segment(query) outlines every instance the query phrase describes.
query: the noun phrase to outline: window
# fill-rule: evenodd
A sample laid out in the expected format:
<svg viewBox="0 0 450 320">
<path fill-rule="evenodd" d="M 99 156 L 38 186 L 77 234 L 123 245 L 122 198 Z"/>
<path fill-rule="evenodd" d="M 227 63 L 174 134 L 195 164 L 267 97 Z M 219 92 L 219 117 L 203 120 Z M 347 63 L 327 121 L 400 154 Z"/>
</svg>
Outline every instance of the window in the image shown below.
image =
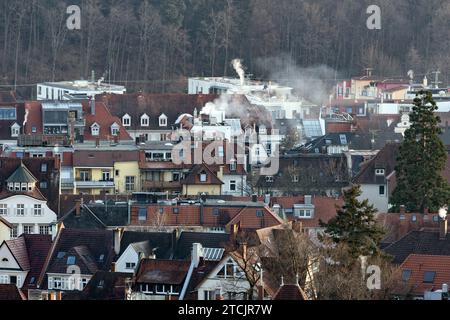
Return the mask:
<svg viewBox="0 0 450 320">
<path fill-rule="evenodd" d="M 224 155 L 224 147 L 222 146 L 218 146 L 218 155 L 219 157 L 223 157 Z"/>
<path fill-rule="evenodd" d="M 111 179 L 110 175 L 110 171 L 109 170 L 106 170 L 102 171 L 102 181 L 110 181 Z"/>
<path fill-rule="evenodd" d="M 18 137 L 20 133 L 20 126 L 19 126 L 16 124 L 14 124 L 11 128 L 11 137 Z"/>
<path fill-rule="evenodd" d="M 40 86 L 38 86 L 38 95 L 41 95 L 42 93 L 42 87 Z"/>
<path fill-rule="evenodd" d="M 80 170 L 80 180 L 83 181 L 90 181 L 90 171 L 86 170 L 82 170 L 81 172 Z"/>
<path fill-rule="evenodd" d="M 204 300 L 216 300 L 216 290 L 205 290 L 204 293 Z"/>
<path fill-rule="evenodd" d="M 385 195 L 385 186 L 384 185 L 380 185 L 379 188 L 379 195 Z"/>
<path fill-rule="evenodd" d="M 76 259 L 76 257 L 74 256 L 68 256 L 67 259 L 67 265 L 75 265 Z"/>
<path fill-rule="evenodd" d="M 164 114 L 162 114 L 159 118 L 159 126 L 164 127 L 162 126 L 167 126 L 167 116 Z"/>
<path fill-rule="evenodd" d="M 98 136 L 99 134 L 100 128 L 98 124 L 94 123 L 91 128 L 91 132 L 92 136 Z"/>
<path fill-rule="evenodd" d="M 406 269 L 402 271 L 402 281 L 407 282 L 409 279 L 411 274 L 411 270 L 407 269 Z"/>
<path fill-rule="evenodd" d="M 434 215 L 433 218 L 433 222 L 438 222 L 439 220 L 439 219 L 438 215 Z"/>
<path fill-rule="evenodd" d="M 10 108 L 0 108 L 0 120 L 16 120 L 16 108 L 12 107 L 8 107 Z"/>
<path fill-rule="evenodd" d="M 122 118 L 122 122 L 123 126 L 129 127 L 131 124 L 131 117 L 127 114 L 125 114 Z"/>
<path fill-rule="evenodd" d="M 304 209 L 294 208 L 294 215 L 295 217 L 306 218 L 311 218 L 312 214 L 312 210 L 306 209 Z"/>
<path fill-rule="evenodd" d="M 236 160 L 232 159 L 234 160 L 231 160 L 230 165 L 230 171 L 236 171 L 237 169 L 237 165 Z"/>
<path fill-rule="evenodd" d="M 230 191 L 236 191 L 236 182 L 235 180 L 231 180 L 230 183 Z"/>
<path fill-rule="evenodd" d="M 118 136 L 119 132 L 119 128 L 113 127 L 111 129 L 111 134 L 114 136 Z"/>
<path fill-rule="evenodd" d="M 347 142 L 347 138 L 345 134 L 341 134 L 339 135 L 340 137 L 340 141 L 341 145 L 345 145 L 349 144 Z"/>
<path fill-rule="evenodd" d="M 141 120 L 141 126 L 145 126 L 145 127 L 149 126 L 149 118 L 147 114 L 143 114 L 145 115 L 142 115 Z"/>
<path fill-rule="evenodd" d="M 41 183 L 40 181 L 40 188 L 42 189 L 46 189 L 47 187 L 47 182 L 46 181 L 42 181 Z"/>
<path fill-rule="evenodd" d="M 215 216 L 219 216 L 220 213 L 218 208 L 213 208 L 213 215 Z"/>
<path fill-rule="evenodd" d="M 125 268 L 128 269 L 134 269 L 136 267 L 136 263 L 131 262 L 127 262 L 125 265 Z"/>
<path fill-rule="evenodd" d="M 299 180 L 299 176 L 297 175 L 293 175 L 292 178 L 292 182 L 297 183 Z"/>
<path fill-rule="evenodd" d="M 256 210 L 256 216 L 261 218 L 262 216 L 263 218 L 263 211 L 261 210 Z"/>
<path fill-rule="evenodd" d="M 0 215 L 7 215 L 7 204 L 0 204 Z"/>
<path fill-rule="evenodd" d="M 411 220 L 412 218 L 412 222 L 416 222 L 417 220 L 417 216 L 416 215 L 412 215 Z"/>
<path fill-rule="evenodd" d="M 24 225 L 23 228 L 23 233 L 26 234 L 33 234 L 34 232 L 34 225 Z"/>
<path fill-rule="evenodd" d="M 115 170 L 115 175 L 118 176 L 120 175 L 120 171 L 119 170 Z"/>
<path fill-rule="evenodd" d="M 89 281 L 89 279 L 85 278 L 81 278 L 80 281 L 80 291 L 84 289 Z"/>
<path fill-rule="evenodd" d="M 178 173 L 173 173 L 172 176 L 172 181 L 176 182 L 180 181 L 180 174 Z"/>
<path fill-rule="evenodd" d="M 159 212 L 160 214 L 164 214 L 164 208 L 159 208 Z"/>
<path fill-rule="evenodd" d="M 131 192 L 135 190 L 135 177 L 133 176 L 126 176 L 125 179 L 125 188 L 127 192 Z"/>
<path fill-rule="evenodd" d="M 423 282 L 426 283 L 433 283 L 434 281 L 435 276 L 435 272 L 433 271 L 425 271 L 424 273 Z"/>
<path fill-rule="evenodd" d="M 17 205 L 16 214 L 18 216 L 24 216 L 25 214 L 25 205 L 23 204 L 19 204 Z"/>
<path fill-rule="evenodd" d="M 18 234 L 18 225 L 13 225 L 11 229 L 10 234 L 11 238 L 17 238 Z"/>
<path fill-rule="evenodd" d="M 385 174 L 385 170 L 383 169 L 376 169 L 375 172 L 376 175 L 379 176 L 384 176 Z"/>
<path fill-rule="evenodd" d="M 51 232 L 51 227 L 47 225 L 42 225 L 44 226 L 39 226 L 39 234 L 44 235 L 49 235 Z"/>
<path fill-rule="evenodd" d="M 173 208 L 173 214 L 179 214 L 179 208 Z"/>
<path fill-rule="evenodd" d="M 41 172 L 45 173 L 46 171 L 47 173 L 47 165 L 48 164 L 45 163 L 41 164 Z"/>
<path fill-rule="evenodd" d="M 138 213 L 138 220 L 141 221 L 146 221 L 147 219 L 147 209 L 145 208 L 139 208 Z"/>
<path fill-rule="evenodd" d="M 42 205 L 40 204 L 35 204 L 34 207 L 34 215 L 37 216 L 41 216 L 42 214 Z"/>
<path fill-rule="evenodd" d="M 27 191 L 27 183 L 21 183 L 21 191 Z"/>
<path fill-rule="evenodd" d="M 157 294 L 164 294 L 166 293 L 165 289 L 165 285 L 161 284 L 157 284 L 155 290 Z"/>
<path fill-rule="evenodd" d="M 203 173 L 200 174 L 200 182 L 207 182 L 207 174 L 203 172 Z"/>
</svg>

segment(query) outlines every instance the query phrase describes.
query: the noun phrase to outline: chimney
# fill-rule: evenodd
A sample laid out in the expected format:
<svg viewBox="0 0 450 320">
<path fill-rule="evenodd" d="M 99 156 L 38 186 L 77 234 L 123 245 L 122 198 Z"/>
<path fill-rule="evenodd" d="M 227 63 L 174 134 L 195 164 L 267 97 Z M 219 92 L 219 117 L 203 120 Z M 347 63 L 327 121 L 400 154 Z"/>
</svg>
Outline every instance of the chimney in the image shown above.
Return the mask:
<svg viewBox="0 0 450 320">
<path fill-rule="evenodd" d="M 94 115 L 96 114 L 96 108 L 95 103 L 96 105 L 95 98 L 93 95 L 90 100 L 90 104 L 91 114 Z"/>
<path fill-rule="evenodd" d="M 305 195 L 304 197 L 304 201 L 305 205 L 311 205 L 312 203 L 312 196 L 310 195 Z"/>
<path fill-rule="evenodd" d="M 116 272 L 116 262 L 112 262 L 111 267 L 111 272 Z"/>
<path fill-rule="evenodd" d="M 203 256 L 203 248 L 201 244 L 199 243 L 193 243 L 192 249 L 191 260 L 195 267 L 198 267 L 200 260 Z"/>
<path fill-rule="evenodd" d="M 439 239 L 441 240 L 445 240 L 446 239 L 447 231 L 447 218 L 444 218 L 440 217 L 439 235 Z"/>
<path fill-rule="evenodd" d="M 121 244 L 121 240 L 122 230 L 119 228 L 117 228 L 113 230 L 114 250 L 116 255 L 119 255 L 120 251 Z"/>
<path fill-rule="evenodd" d="M 76 217 L 80 217 L 81 215 L 81 208 L 83 204 L 83 199 L 82 197 L 79 199 L 75 200 L 75 213 Z"/>
<path fill-rule="evenodd" d="M 257 194 L 253 194 L 252 197 L 252 202 L 256 203 L 257 201 L 258 203 L 258 198 Z"/>
<path fill-rule="evenodd" d="M 405 214 L 406 213 L 406 209 L 404 205 L 400 205 L 400 214 Z"/>
</svg>

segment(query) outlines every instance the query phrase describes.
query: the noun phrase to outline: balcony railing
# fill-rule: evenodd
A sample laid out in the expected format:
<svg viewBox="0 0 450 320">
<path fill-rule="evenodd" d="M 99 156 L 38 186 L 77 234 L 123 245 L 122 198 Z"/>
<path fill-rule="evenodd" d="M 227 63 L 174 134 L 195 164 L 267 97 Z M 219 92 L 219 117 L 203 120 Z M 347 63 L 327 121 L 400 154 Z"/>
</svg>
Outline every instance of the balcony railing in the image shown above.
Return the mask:
<svg viewBox="0 0 450 320">
<path fill-rule="evenodd" d="M 61 189 L 73 189 L 74 185 L 74 180 L 72 179 L 61 179 Z"/>
<path fill-rule="evenodd" d="M 113 180 L 105 181 L 84 181 L 79 180 L 75 181 L 75 187 L 78 188 L 107 188 L 105 189 L 114 188 L 115 186 L 115 184 Z"/>
</svg>

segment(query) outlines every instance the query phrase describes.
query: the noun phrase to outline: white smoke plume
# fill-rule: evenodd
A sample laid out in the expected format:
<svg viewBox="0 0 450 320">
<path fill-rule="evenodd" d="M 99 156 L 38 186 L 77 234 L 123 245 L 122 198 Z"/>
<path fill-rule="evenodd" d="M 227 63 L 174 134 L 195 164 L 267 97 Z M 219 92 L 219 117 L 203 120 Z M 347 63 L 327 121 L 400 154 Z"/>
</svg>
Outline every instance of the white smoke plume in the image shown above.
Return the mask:
<svg viewBox="0 0 450 320">
<path fill-rule="evenodd" d="M 337 72 L 331 68 L 325 65 L 314 66 L 305 68 L 297 66 L 291 57 L 286 55 L 284 56 L 257 59 L 256 65 L 266 76 L 280 84 L 292 87 L 296 95 L 304 98 L 318 105 L 325 105 L 329 100 L 330 95 L 333 91 L 333 85 L 338 76 Z"/>
<path fill-rule="evenodd" d="M 232 61 L 232 65 L 234 69 L 238 75 L 240 79 L 241 85 L 242 87 L 245 83 L 245 71 L 243 67 L 241 59 L 233 59 Z"/>
</svg>

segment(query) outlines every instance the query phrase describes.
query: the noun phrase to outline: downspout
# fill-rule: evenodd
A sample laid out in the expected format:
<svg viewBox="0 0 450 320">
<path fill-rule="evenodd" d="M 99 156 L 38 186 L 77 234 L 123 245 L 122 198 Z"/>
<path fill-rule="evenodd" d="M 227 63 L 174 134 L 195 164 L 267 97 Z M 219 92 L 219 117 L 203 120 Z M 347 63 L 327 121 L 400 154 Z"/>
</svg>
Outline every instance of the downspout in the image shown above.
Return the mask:
<svg viewBox="0 0 450 320">
<path fill-rule="evenodd" d="M 185 295 L 193 273 L 193 271 L 195 267 L 195 262 L 193 261 L 192 260 L 186 277 L 186 278 L 181 292 L 179 298 L 179 300 L 184 300 Z"/>
</svg>

